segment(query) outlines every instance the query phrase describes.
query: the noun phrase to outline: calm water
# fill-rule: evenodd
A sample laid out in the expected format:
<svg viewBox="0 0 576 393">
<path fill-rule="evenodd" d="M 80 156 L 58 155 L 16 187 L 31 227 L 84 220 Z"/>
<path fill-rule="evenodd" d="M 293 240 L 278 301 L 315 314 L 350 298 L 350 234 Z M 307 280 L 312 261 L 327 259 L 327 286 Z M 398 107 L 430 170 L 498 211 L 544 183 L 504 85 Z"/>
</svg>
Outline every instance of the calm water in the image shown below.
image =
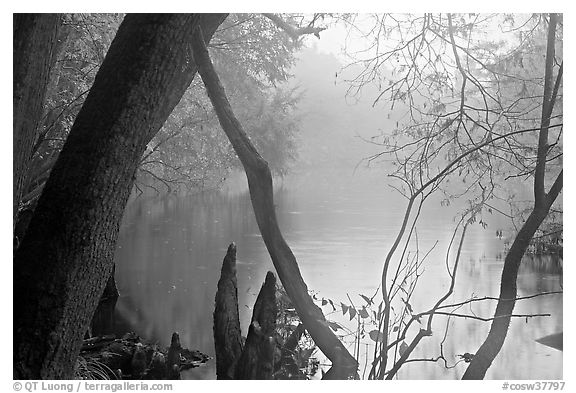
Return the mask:
<svg viewBox="0 0 576 393">
<path fill-rule="evenodd" d="M 121 295 L 117 307 L 119 328 L 131 329 L 144 337 L 168 345 L 172 331 L 179 331 L 183 345 L 213 355 L 212 320 L 214 298 L 222 260 L 229 243 L 235 241 L 238 247 L 238 278 L 240 310 L 244 333 L 251 314 L 250 309 L 267 271 L 273 267 L 258 230 L 244 182 L 239 178 L 220 192 L 200 195 L 138 198 L 129 204 L 125 213 L 116 255 L 116 277 Z M 285 179 L 276 187 L 275 202 L 280 225 L 299 262 L 302 274 L 310 289 L 322 296 L 347 303 L 346 293 L 358 305 L 363 303 L 358 294 L 373 294 L 378 285 L 383 260 L 401 221 L 406 202 L 386 185 L 386 177 L 376 172 L 332 171 L 305 173 Z M 562 379 L 562 352 L 536 343 L 537 338 L 562 331 L 562 295 L 551 295 L 517 302 L 516 313 L 551 313 L 552 317 L 514 320 L 502 351 L 486 376 L 491 379 Z M 487 216 L 488 229 L 475 225 L 469 229 L 463 250 L 453 302 L 464 300 L 472 296 L 497 296 L 502 263 L 503 240 L 495 236 L 496 229 L 507 228 L 507 222 L 501 217 Z M 441 207 L 437 201 L 430 201 L 418 230 L 420 252 L 427 251 L 435 242 L 439 242 L 430 256 L 411 305 L 416 312 L 428 309 L 451 284 L 444 265 L 446 247 L 454 229 L 454 207 Z M 450 321 L 450 331 L 443 348 L 450 366 L 457 361 L 457 354 L 475 351 L 487 335 L 489 323 L 459 319 Z M 527 260 L 523 265 L 518 283 L 520 296 L 560 289 L 561 279 L 551 261 Z M 463 375 L 465 363 L 446 370 L 441 363 L 418 362 L 405 365 L 398 374 L 401 379 L 455 379 Z M 437 317 L 433 326 L 434 336 L 422 341 L 412 357 L 437 357 L 447 319 Z M 215 379 L 214 361 L 191 372 L 186 377 L 200 379 Z M 492 317 L 495 302 L 476 303 L 472 310 L 477 316 Z M 345 320 L 333 313 L 327 318 L 340 322 Z"/>
</svg>

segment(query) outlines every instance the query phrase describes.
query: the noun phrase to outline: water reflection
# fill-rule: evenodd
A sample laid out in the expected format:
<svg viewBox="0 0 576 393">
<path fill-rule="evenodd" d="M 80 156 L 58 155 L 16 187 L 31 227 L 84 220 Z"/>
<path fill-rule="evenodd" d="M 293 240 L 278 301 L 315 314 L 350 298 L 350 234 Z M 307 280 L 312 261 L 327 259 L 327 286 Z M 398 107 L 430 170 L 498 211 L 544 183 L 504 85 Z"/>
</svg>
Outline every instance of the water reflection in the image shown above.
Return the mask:
<svg viewBox="0 0 576 393">
<path fill-rule="evenodd" d="M 126 209 L 116 255 L 118 287 L 121 295 L 116 309 L 124 328 L 128 326 L 144 337 L 168 345 L 172 331 L 178 331 L 183 345 L 213 355 L 212 320 L 213 304 L 220 267 L 228 245 L 232 240 L 238 245 L 238 277 L 240 310 L 243 332 L 247 327 L 253 303 L 267 271 L 273 268 L 254 219 L 249 196 L 241 184 L 229 186 L 221 192 L 183 197 L 175 196 L 140 198 L 131 202 Z M 385 180 L 378 173 L 342 173 L 305 174 L 282 181 L 276 191 L 275 202 L 280 225 L 299 262 L 302 273 L 310 289 L 336 301 L 346 301 L 346 293 L 353 297 L 374 292 L 378 285 L 383 259 L 402 218 L 405 201 L 385 185 Z M 514 320 L 502 352 L 487 374 L 487 378 L 524 379 L 562 379 L 562 353 L 535 342 L 536 338 L 562 331 L 562 295 L 553 295 L 518 302 L 517 313 L 551 313 L 552 317 Z M 472 296 L 497 296 L 503 260 L 497 256 L 503 249 L 502 239 L 494 236 L 494 228 L 502 228 L 507 224 L 498 217 L 485 217 L 490 227 L 475 226 L 470 229 L 464 246 L 457 287 L 452 298 L 456 302 Z M 446 291 L 450 283 L 444 265 L 445 251 L 454 227 L 454 206 L 449 209 L 431 200 L 418 231 L 420 250 L 428 250 L 437 240 L 438 244 L 430 255 L 421 286 L 414 295 L 413 308 L 417 311 L 430 307 L 438 296 Z M 522 266 L 518 284 L 520 296 L 559 289 L 561 265 L 558 261 L 529 258 Z M 451 364 L 456 363 L 458 354 L 475 351 L 487 334 L 489 324 L 473 320 L 451 319 L 449 337 L 444 344 L 444 354 Z M 399 377 L 403 379 L 454 379 L 462 375 L 465 365 L 448 370 L 437 364 L 418 362 L 407 365 L 400 370 Z M 423 340 L 412 357 L 436 357 L 447 319 L 436 318 L 433 337 Z M 188 374 L 190 378 L 215 378 L 215 366 L 213 362 Z M 494 302 L 484 302 L 467 310 L 488 318 L 493 312 Z M 340 317 L 334 314 L 329 317 L 338 321 Z"/>
</svg>

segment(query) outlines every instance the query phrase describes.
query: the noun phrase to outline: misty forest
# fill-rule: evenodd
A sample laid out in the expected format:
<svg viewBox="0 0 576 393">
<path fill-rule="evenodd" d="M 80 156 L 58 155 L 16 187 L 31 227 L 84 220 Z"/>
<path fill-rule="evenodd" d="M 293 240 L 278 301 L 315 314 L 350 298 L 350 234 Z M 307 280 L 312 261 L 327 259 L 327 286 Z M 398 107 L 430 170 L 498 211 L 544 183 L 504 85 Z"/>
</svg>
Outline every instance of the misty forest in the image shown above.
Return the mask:
<svg viewBox="0 0 576 393">
<path fill-rule="evenodd" d="M 13 14 L 13 379 L 533 379 L 563 379 L 563 18 L 561 14 L 261 14 Z"/>
</svg>

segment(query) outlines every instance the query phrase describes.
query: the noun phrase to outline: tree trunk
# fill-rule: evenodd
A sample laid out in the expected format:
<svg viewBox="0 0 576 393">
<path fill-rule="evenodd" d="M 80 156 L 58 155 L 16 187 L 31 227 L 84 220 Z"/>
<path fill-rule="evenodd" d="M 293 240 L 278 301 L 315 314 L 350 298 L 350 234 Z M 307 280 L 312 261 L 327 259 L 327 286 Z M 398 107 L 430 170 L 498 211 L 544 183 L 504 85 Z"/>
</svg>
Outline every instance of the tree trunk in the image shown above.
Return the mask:
<svg viewBox="0 0 576 393">
<path fill-rule="evenodd" d="M 41 118 L 44 101 L 49 79 L 50 69 L 53 61 L 60 23 L 60 16 L 56 14 L 13 14 L 13 21 L 13 221 L 15 221 L 27 173 L 27 169 L 36 137 L 38 124 Z"/>
<path fill-rule="evenodd" d="M 193 31 L 200 22 L 208 40 L 226 16 L 213 14 L 194 15 L 184 14 L 145 14 L 126 16 L 97 74 L 92 88 L 74 123 L 69 136 L 49 177 L 23 241 L 15 256 L 14 269 L 14 379 L 69 379 L 86 331 L 112 269 L 115 246 L 122 214 L 128 198 L 139 161 L 147 143 L 158 131 L 191 82 L 196 72 L 190 46 Z"/>
<path fill-rule="evenodd" d="M 314 304 L 299 269 L 296 259 L 281 233 L 276 218 L 273 197 L 272 177 L 267 163 L 259 154 L 246 135 L 241 125 L 235 116 L 229 103 L 224 90 L 214 69 L 207 50 L 203 44 L 202 33 L 199 29 L 193 42 L 194 54 L 198 69 L 221 125 L 243 165 L 247 176 L 252 203 L 259 229 L 279 277 L 288 295 L 294 304 L 300 318 L 316 344 L 325 355 L 334 363 L 339 363 L 339 368 L 348 370 L 349 375 L 355 375 L 358 366 L 357 362 L 330 328 L 320 308 Z"/>
<path fill-rule="evenodd" d="M 507 334 L 511 318 L 515 305 L 517 294 L 517 278 L 520 264 L 534 234 L 548 213 L 549 207 L 547 209 L 538 211 L 534 210 L 529 217 L 517 235 L 506 257 L 502 273 L 499 299 L 489 333 L 486 339 L 472 359 L 462 379 L 483 379 L 488 369 L 501 349 Z"/>
<path fill-rule="evenodd" d="M 276 294 L 276 278 L 272 272 L 268 272 L 264 283 L 259 293 L 254 306 L 252 318 L 244 348 L 237 364 L 235 378 L 241 380 L 268 380 L 273 379 L 274 365 L 276 320 L 277 315 Z"/>
<path fill-rule="evenodd" d="M 236 267 L 236 247 L 233 242 L 228 248 L 227 253 L 224 259 L 215 300 L 214 323 L 214 335 L 217 379 L 234 379 L 235 368 L 242 351 L 242 342 L 238 306 L 237 288 Z"/>
<path fill-rule="evenodd" d="M 548 194 L 546 194 L 544 182 L 548 148 L 548 130 L 555 101 L 562 75 L 562 65 L 559 70 L 554 87 L 553 79 L 554 54 L 556 27 L 556 15 L 551 14 L 548 31 L 544 93 L 538 148 L 537 162 L 534 174 L 534 208 L 519 232 L 506 256 L 501 278 L 500 293 L 494 317 L 488 336 L 472 359 L 462 379 L 483 379 L 488 369 L 501 349 L 507 334 L 517 295 L 517 278 L 520 264 L 533 236 L 548 214 L 551 207 L 561 191 L 563 186 L 563 170 L 558 175 Z"/>
</svg>

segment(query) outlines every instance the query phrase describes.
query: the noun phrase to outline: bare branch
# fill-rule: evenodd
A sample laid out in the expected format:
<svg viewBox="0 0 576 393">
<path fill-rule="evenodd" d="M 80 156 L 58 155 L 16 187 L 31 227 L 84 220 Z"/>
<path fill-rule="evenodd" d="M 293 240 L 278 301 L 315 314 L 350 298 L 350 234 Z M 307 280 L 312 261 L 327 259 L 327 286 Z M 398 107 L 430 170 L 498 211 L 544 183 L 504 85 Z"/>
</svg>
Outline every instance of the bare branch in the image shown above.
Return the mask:
<svg viewBox="0 0 576 393">
<path fill-rule="evenodd" d="M 493 321 L 497 319 L 510 318 L 512 317 L 519 318 L 548 317 L 552 315 L 548 313 L 524 314 L 513 314 L 497 315 L 493 317 L 480 317 L 475 315 L 454 313 L 450 312 L 436 311 L 433 313 L 436 315 L 444 315 L 454 317 L 458 317 L 477 320 L 485 322 Z"/>
<path fill-rule="evenodd" d="M 298 28 L 291 25 L 275 14 L 269 13 L 263 13 L 262 15 L 269 19 L 278 27 L 284 31 L 296 42 L 302 35 L 314 34 L 317 38 L 321 38 L 320 37 L 319 33 L 327 29 L 326 28 L 320 27 L 314 27 L 313 25 L 309 25 L 305 27 Z"/>
</svg>

